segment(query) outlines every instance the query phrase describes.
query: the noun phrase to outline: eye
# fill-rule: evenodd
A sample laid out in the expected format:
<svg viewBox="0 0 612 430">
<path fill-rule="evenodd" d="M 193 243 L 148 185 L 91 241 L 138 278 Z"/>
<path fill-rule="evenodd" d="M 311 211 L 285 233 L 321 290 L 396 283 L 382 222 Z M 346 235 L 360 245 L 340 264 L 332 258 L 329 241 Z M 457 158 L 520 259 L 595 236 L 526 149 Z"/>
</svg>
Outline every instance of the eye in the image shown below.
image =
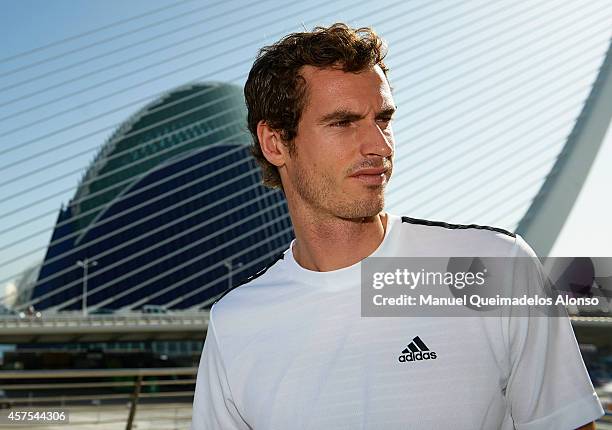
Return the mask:
<svg viewBox="0 0 612 430">
<path fill-rule="evenodd" d="M 377 122 L 381 125 L 383 129 L 387 129 L 390 125 L 393 120 L 393 118 L 391 117 L 383 117 L 385 118 L 381 118 L 377 119 Z"/>
<path fill-rule="evenodd" d="M 335 122 L 329 125 L 333 126 L 331 127 L 346 127 L 350 125 L 351 121 L 349 120 L 342 120 L 340 121 Z"/>
</svg>

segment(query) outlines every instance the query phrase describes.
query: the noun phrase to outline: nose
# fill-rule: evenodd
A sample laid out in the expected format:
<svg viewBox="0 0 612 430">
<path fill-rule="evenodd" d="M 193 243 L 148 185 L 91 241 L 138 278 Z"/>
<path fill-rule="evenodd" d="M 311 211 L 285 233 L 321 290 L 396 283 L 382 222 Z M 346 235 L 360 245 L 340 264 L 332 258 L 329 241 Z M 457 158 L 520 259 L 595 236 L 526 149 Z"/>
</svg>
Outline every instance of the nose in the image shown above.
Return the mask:
<svg viewBox="0 0 612 430">
<path fill-rule="evenodd" d="M 362 155 L 366 156 L 375 155 L 386 158 L 392 158 L 394 151 L 394 137 L 390 124 L 381 124 L 375 121 L 368 122 L 367 128 L 362 135 Z"/>
</svg>

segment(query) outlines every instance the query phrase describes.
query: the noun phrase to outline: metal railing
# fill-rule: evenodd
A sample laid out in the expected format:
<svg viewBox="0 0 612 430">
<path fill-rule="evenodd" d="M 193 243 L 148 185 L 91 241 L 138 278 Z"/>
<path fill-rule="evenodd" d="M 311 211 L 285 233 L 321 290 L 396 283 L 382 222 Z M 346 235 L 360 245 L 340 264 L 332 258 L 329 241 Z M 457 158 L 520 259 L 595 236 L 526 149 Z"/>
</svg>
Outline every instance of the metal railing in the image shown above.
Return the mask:
<svg viewBox="0 0 612 430">
<path fill-rule="evenodd" d="M 0 398 L 0 405 L 5 408 L 21 408 L 28 407 L 47 408 L 56 407 L 69 410 L 72 416 L 69 425 L 93 425 L 97 424 L 106 429 L 108 425 L 125 423 L 125 430 L 131 430 L 136 420 L 136 413 L 140 402 L 145 403 L 141 409 L 148 412 L 142 419 L 156 423 L 169 420 L 175 424 L 163 428 L 188 426 L 191 419 L 191 407 L 195 385 L 196 367 L 187 368 L 115 369 L 38 370 L 0 371 L 0 389 L 5 393 Z M 127 415 L 124 408 L 127 402 Z"/>
<path fill-rule="evenodd" d="M 55 343 L 81 341 L 119 341 L 127 337 L 132 339 L 138 334 L 140 340 L 183 339 L 202 340 L 206 331 L 209 317 L 208 309 L 201 311 L 180 311 L 165 313 L 147 313 L 129 312 L 109 314 L 90 314 L 84 317 L 79 311 L 68 313 L 48 313 L 42 312 L 40 316 L 33 315 L 24 317 L 15 315 L 4 315 L 0 317 L 0 343 L 13 344 L 18 344 L 38 342 L 46 342 Z"/>
</svg>

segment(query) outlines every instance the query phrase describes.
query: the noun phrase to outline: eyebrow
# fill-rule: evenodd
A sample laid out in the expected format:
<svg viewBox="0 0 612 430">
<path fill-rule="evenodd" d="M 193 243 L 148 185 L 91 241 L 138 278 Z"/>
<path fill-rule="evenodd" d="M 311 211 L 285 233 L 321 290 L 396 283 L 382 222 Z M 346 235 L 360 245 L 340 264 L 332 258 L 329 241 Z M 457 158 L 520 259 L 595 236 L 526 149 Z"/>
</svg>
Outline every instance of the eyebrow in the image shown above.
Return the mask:
<svg viewBox="0 0 612 430">
<path fill-rule="evenodd" d="M 344 121 L 352 121 L 362 119 L 363 115 L 357 113 L 345 108 L 340 108 L 336 110 L 323 116 L 319 121 L 320 124 L 323 124 L 331 122 Z M 386 118 L 390 117 L 395 113 L 396 109 L 395 107 L 389 107 L 382 110 L 376 114 L 376 118 Z"/>
<path fill-rule="evenodd" d="M 390 108 L 386 108 L 379 112 L 376 116 L 376 118 L 385 118 L 393 116 L 396 111 L 396 107 L 388 107 Z"/>
</svg>

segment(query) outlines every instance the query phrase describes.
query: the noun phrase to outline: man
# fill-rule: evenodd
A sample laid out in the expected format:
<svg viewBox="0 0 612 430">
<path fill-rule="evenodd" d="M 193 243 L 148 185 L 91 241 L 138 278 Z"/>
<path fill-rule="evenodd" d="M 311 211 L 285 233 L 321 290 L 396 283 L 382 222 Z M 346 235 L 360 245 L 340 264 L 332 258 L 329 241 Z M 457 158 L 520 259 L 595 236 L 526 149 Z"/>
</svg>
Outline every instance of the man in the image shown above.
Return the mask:
<svg viewBox="0 0 612 430">
<path fill-rule="evenodd" d="M 559 429 L 594 428 L 592 422 L 603 413 L 585 369 L 568 318 L 509 319 L 483 318 L 364 318 L 360 316 L 360 264 L 365 257 L 468 256 L 484 252 L 493 256 L 535 256 L 521 236 L 493 227 L 449 224 L 415 219 L 384 213 L 384 191 L 393 171 L 394 141 L 391 122 L 396 108 L 386 74 L 384 44 L 371 29 L 352 30 L 343 24 L 291 35 L 261 50 L 245 85 L 249 128 L 254 138 L 253 153 L 261 165 L 265 186 L 280 187 L 286 196 L 296 238 L 277 260 L 214 303 L 197 378 L 192 429 Z M 397 358 L 408 343 L 410 348 L 435 351 L 436 359 L 407 363 Z"/>
</svg>

